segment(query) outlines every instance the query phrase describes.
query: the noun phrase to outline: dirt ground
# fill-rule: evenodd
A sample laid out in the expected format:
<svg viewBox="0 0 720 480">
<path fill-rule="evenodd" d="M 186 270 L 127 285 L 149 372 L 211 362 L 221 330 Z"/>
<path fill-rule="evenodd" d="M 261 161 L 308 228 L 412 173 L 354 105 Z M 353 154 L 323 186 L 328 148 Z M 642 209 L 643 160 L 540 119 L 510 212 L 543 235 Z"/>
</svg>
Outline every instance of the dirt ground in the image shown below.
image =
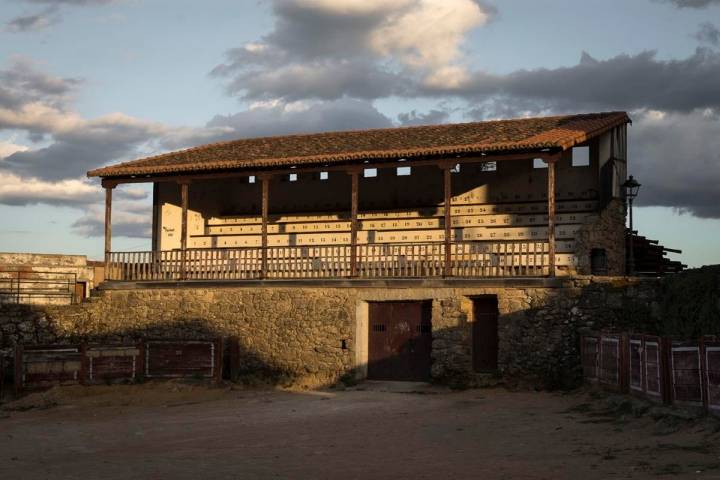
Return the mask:
<svg viewBox="0 0 720 480">
<path fill-rule="evenodd" d="M 673 478 L 720 478 L 720 420 L 695 416 L 618 397 L 592 395 L 585 391 L 567 394 L 490 389 L 456 392 L 408 384 L 362 384 L 351 389 L 317 392 L 261 390 L 174 383 L 161 383 L 132 386 L 100 387 L 64 387 L 4 404 L 0 410 L 0 479 L 399 479 L 540 479 Z"/>
</svg>

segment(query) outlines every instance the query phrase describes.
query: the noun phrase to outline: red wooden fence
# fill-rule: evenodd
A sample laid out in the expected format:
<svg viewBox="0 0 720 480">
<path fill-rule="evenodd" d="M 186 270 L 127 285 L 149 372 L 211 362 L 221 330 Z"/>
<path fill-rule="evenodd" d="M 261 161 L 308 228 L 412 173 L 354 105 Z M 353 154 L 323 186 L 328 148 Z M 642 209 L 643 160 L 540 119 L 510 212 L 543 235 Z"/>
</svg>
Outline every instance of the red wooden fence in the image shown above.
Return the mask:
<svg viewBox="0 0 720 480">
<path fill-rule="evenodd" d="M 222 339 L 214 340 L 161 340 L 141 342 L 136 344 L 94 344 L 27 346 L 19 345 L 15 348 L 15 367 L 14 382 L 16 391 L 39 389 L 60 385 L 83 384 L 94 384 L 135 382 L 148 378 L 211 378 L 219 382 L 222 372 Z"/>
<path fill-rule="evenodd" d="M 662 401 L 668 404 L 701 407 L 712 413 L 720 414 L 720 342 L 711 337 L 692 341 L 682 341 L 650 335 L 636 335 L 613 333 L 598 333 L 581 336 L 581 356 L 584 378 L 591 383 L 596 383 L 607 389 L 639 395 L 654 401 Z"/>
</svg>

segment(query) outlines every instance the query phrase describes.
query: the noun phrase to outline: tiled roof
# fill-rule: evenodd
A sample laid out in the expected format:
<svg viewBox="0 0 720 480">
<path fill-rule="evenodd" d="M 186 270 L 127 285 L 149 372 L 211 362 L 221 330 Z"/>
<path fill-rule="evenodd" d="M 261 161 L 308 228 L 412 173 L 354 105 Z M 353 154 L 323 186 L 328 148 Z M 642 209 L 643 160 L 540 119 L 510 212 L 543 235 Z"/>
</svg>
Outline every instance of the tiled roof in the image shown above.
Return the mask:
<svg viewBox="0 0 720 480">
<path fill-rule="evenodd" d="M 88 176 L 111 177 L 174 174 L 242 169 L 268 169 L 298 165 L 322 165 L 336 163 L 350 163 L 389 158 L 412 158 L 440 155 L 501 152 L 518 152 L 553 148 L 565 150 L 607 131 L 630 120 L 625 111 L 574 115 L 424 126 L 293 135 L 243 139 L 204 145 L 100 168 L 88 172 Z"/>
</svg>

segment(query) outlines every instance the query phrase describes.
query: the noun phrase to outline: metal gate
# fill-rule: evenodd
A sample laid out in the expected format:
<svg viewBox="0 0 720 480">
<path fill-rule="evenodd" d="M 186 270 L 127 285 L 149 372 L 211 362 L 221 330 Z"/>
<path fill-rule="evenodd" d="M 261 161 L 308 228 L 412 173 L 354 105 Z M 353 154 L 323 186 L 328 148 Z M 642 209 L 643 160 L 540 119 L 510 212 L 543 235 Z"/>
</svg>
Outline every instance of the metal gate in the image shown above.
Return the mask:
<svg viewBox="0 0 720 480">
<path fill-rule="evenodd" d="M 672 382 L 673 402 L 679 404 L 684 404 L 696 406 L 703 406 L 701 366 L 700 347 L 697 343 L 689 343 L 673 342 L 671 349 L 671 360 Z"/>
<path fill-rule="evenodd" d="M 80 383 L 83 374 L 82 370 L 83 366 L 81 347 L 77 345 L 57 345 L 23 346 L 16 346 L 15 357 L 15 371 L 14 380 L 16 390 L 44 388 L 56 385 L 68 385 Z"/>
<path fill-rule="evenodd" d="M 662 365 L 662 354 L 661 339 L 658 337 L 645 337 L 644 342 L 644 367 L 645 393 L 650 396 L 661 399 L 663 395 L 662 387 L 663 383 L 662 378 L 663 374 Z"/>
<path fill-rule="evenodd" d="M 368 378 L 379 380 L 428 381 L 430 376 L 432 334 L 431 313 L 431 301 L 415 301 L 413 302 L 373 302 L 369 304 L 368 363 Z"/>
<path fill-rule="evenodd" d="M 180 378 L 184 377 L 211 378 L 221 379 L 222 359 L 222 341 L 184 340 L 170 341 L 157 340 L 145 342 L 145 378 Z"/>
<path fill-rule="evenodd" d="M 128 381 L 137 381 L 142 375 L 142 369 L 143 361 L 142 357 L 143 349 L 142 344 L 137 345 L 90 345 L 84 348 L 84 357 L 86 375 L 85 382 L 89 384 L 96 383 L 106 383 Z"/>
</svg>

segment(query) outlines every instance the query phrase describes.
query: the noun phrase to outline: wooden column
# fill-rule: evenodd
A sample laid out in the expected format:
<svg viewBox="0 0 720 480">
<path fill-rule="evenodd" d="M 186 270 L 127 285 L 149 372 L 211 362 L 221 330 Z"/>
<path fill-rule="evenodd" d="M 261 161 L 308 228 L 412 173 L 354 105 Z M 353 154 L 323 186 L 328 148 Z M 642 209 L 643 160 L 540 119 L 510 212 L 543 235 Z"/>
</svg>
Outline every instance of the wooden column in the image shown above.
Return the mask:
<svg viewBox="0 0 720 480">
<path fill-rule="evenodd" d="M 351 176 L 351 223 L 350 252 L 350 273 L 351 277 L 355 277 L 358 275 L 357 264 L 357 242 L 358 220 L 359 187 L 359 170 L 355 169 L 349 172 Z"/>
<path fill-rule="evenodd" d="M 102 184 L 105 189 L 105 208 L 104 231 L 105 238 L 104 251 L 105 272 L 106 278 L 109 278 L 109 271 L 110 257 L 112 245 L 111 239 L 112 235 L 111 215 L 112 211 L 112 191 L 116 186 L 116 184 L 107 182 L 103 182 Z"/>
<path fill-rule="evenodd" d="M 445 250 L 444 261 L 444 276 L 451 276 L 451 261 L 452 257 L 451 248 L 451 236 L 452 232 L 451 217 L 451 200 L 452 196 L 451 179 L 451 167 L 442 164 L 444 191 L 444 246 Z"/>
<path fill-rule="evenodd" d="M 266 278 L 267 274 L 268 260 L 268 253 L 267 249 L 268 245 L 268 227 L 267 229 L 269 212 L 269 191 L 270 175 L 262 175 L 258 177 L 261 182 L 261 233 L 261 278 Z"/>
<path fill-rule="evenodd" d="M 548 212 L 548 254 L 549 276 L 554 277 L 556 273 L 556 249 L 555 240 L 556 208 L 556 177 L 555 166 L 560 155 L 543 159 L 548 165 L 548 183 L 547 190 Z"/>
<path fill-rule="evenodd" d="M 181 280 L 186 280 L 186 254 L 187 246 L 188 228 L 187 223 L 189 195 L 189 186 L 188 182 L 180 182 L 181 198 L 181 243 L 181 257 L 180 274 Z"/>
</svg>

